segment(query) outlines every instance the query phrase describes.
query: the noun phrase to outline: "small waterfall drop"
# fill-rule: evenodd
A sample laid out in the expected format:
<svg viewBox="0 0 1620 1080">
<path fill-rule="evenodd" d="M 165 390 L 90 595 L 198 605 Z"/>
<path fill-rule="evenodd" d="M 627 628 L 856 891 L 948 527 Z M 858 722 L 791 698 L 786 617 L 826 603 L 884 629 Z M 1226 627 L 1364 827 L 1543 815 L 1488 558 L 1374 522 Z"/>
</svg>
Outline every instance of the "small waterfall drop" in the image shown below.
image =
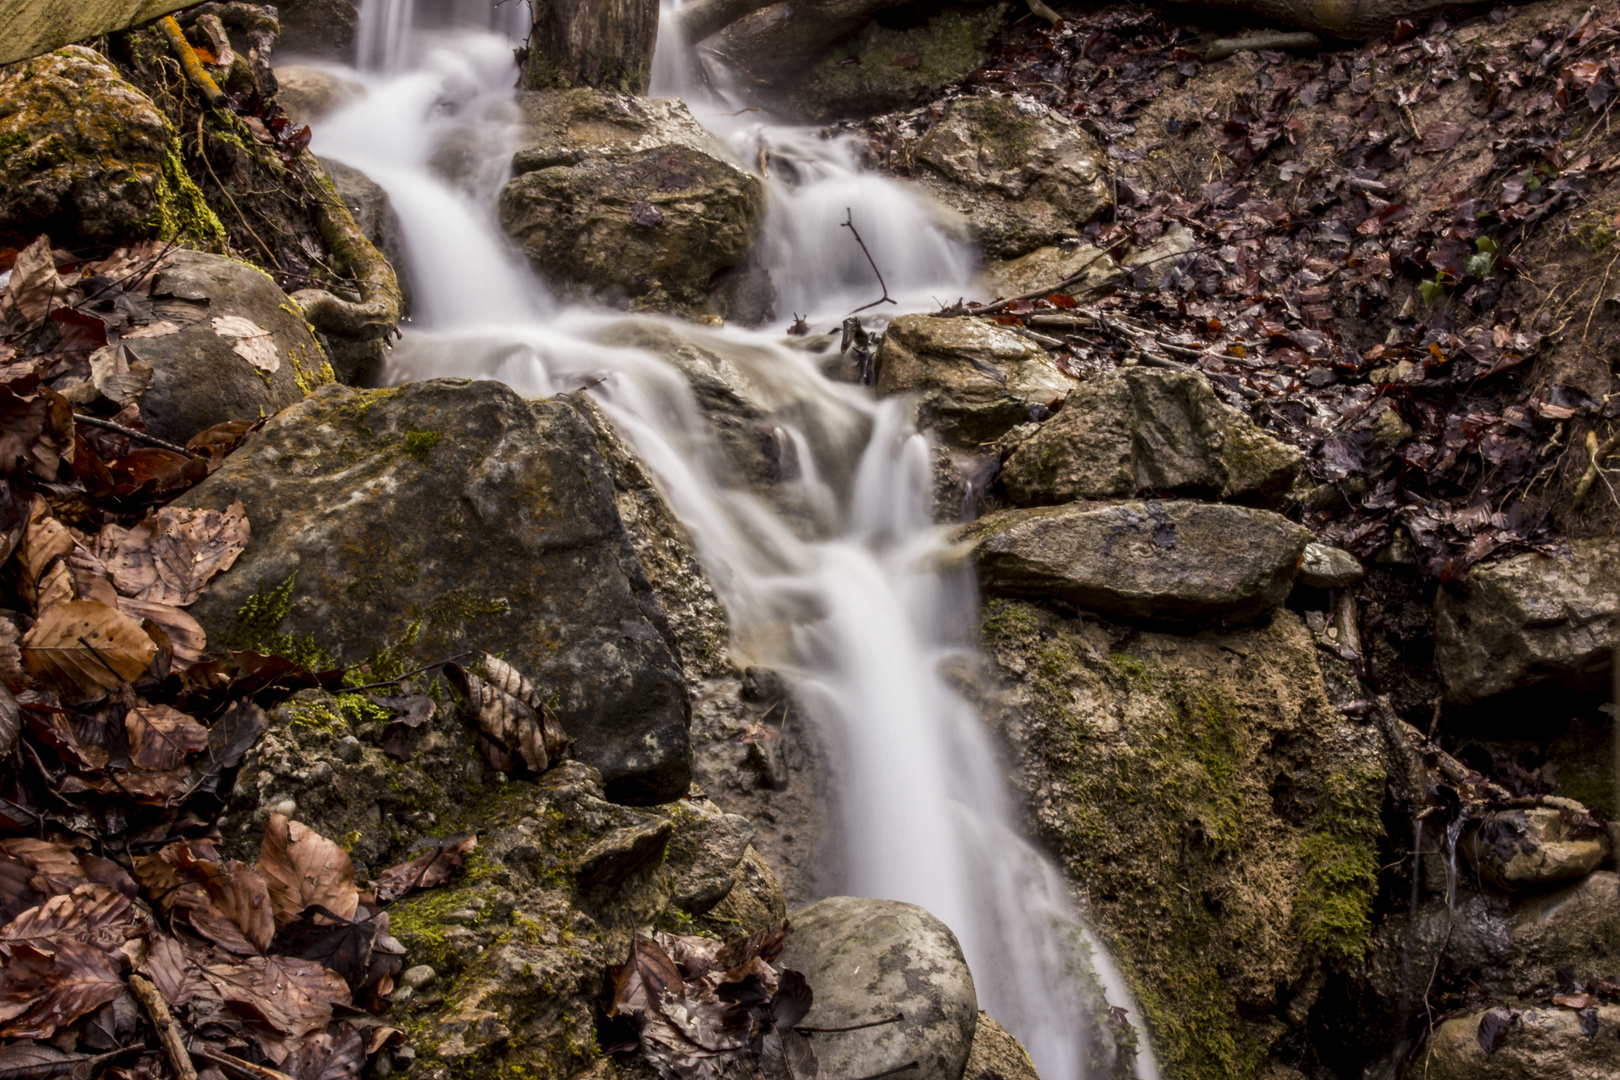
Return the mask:
<svg viewBox="0 0 1620 1080">
<path fill-rule="evenodd" d="M 390 362 L 393 381 L 450 375 L 495 378 L 536 397 L 588 387 L 644 460 L 693 539 L 727 609 L 738 659 L 784 671 L 820 722 L 840 761 L 835 808 L 845 841 L 844 892 L 916 902 L 956 931 L 974 974 L 981 1005 L 1022 1040 L 1046 1080 L 1084 1080 L 1088 1053 L 1079 1016 L 1086 979 L 1096 976 L 1109 1002 L 1135 1010 L 1122 978 L 1074 912 L 1065 880 L 1022 836 L 996 745 L 975 711 L 947 682 L 945 667 L 972 652 L 977 615 L 975 586 L 965 571 L 941 571 L 947 537 L 931 523 L 931 451 L 900 400 L 874 400 L 869 390 L 824 379 L 813 355 L 768 332 L 708 327 L 557 303 L 501 234 L 492 205 L 520 135 L 512 93 L 510 9 L 486 0 L 363 0 L 363 100 L 316 126 L 315 151 L 359 168 L 388 191 L 401 222 L 416 313 Z M 742 163 L 767 177 L 766 259 L 778 289 L 777 316 L 809 315 L 822 330 L 882 294 L 871 268 L 843 224 L 848 212 L 877 260 L 893 300 L 882 315 L 929 308 L 971 291 L 974 254 L 940 227 L 937 211 L 912 188 L 860 170 L 854 141 L 775 122 L 710 89 L 666 16 L 655 66 L 655 92 L 687 99 L 695 114 Z M 798 457 L 802 513 L 792 521 L 736 477 L 686 379 L 659 345 L 673 340 L 719 358 L 760 399 L 774 404 L 772 422 Z M 1139 1029 L 1138 1077 L 1155 1080 L 1156 1068 Z"/>
</svg>

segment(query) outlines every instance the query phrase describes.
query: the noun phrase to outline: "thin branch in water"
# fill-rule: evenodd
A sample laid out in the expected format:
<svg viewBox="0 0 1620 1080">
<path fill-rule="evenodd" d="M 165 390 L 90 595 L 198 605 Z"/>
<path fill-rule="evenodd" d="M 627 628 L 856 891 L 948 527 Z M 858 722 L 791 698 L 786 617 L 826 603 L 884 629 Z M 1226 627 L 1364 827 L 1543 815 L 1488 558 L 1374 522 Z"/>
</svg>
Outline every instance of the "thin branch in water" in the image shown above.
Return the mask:
<svg viewBox="0 0 1620 1080">
<path fill-rule="evenodd" d="M 853 310 L 851 315 L 883 303 L 898 304 L 889 294 L 885 281 L 874 259 L 853 223 L 851 208 L 846 207 L 846 222 L 840 226 L 850 229 L 878 280 L 883 293 L 880 299 Z"/>
</svg>

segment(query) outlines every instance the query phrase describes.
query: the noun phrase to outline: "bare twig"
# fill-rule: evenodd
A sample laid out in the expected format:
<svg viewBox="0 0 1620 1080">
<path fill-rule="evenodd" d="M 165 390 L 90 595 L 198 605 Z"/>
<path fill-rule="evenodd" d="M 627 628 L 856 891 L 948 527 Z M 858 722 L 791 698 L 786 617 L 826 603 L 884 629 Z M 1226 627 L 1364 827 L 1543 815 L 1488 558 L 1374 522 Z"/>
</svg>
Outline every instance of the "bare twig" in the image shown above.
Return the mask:
<svg viewBox="0 0 1620 1080">
<path fill-rule="evenodd" d="M 166 1003 L 154 984 L 138 974 L 131 974 L 128 981 L 130 989 L 144 1009 L 156 1030 L 162 1047 L 172 1069 L 179 1080 L 197 1080 L 197 1073 L 179 1030 Z"/>
<path fill-rule="evenodd" d="M 1595 431 L 1587 433 L 1586 448 L 1590 456 L 1590 462 L 1587 469 L 1578 482 L 1572 496 L 1572 508 L 1578 509 L 1582 506 L 1594 484 L 1601 474 L 1603 461 L 1620 447 L 1620 427 L 1601 445 L 1597 439 Z"/>
<path fill-rule="evenodd" d="M 1206 51 L 1202 60 L 1207 64 L 1227 58 L 1238 52 L 1277 49 L 1320 48 L 1324 43 L 1318 35 L 1310 32 L 1270 32 L 1249 37 L 1230 39 L 1217 39 Z"/>
<path fill-rule="evenodd" d="M 95 427 L 106 429 L 169 451 L 196 458 L 201 456 L 178 445 L 115 422 L 75 412 L 73 421 Z"/>
<path fill-rule="evenodd" d="M 896 1013 L 891 1016 L 875 1020 L 847 1026 L 827 1027 L 795 1026 L 794 1030 L 802 1034 L 819 1033 L 839 1033 L 866 1029 L 901 1022 L 904 1018 L 902 1013 Z"/>
<path fill-rule="evenodd" d="M 286 1074 L 270 1068 L 251 1063 L 222 1051 L 212 1050 L 196 1050 L 195 1055 L 213 1063 L 225 1070 L 248 1080 L 292 1080 Z"/>
<path fill-rule="evenodd" d="M 473 652 L 464 652 L 452 656 L 446 659 L 429 663 L 402 673 L 398 678 L 376 682 L 354 687 L 341 687 L 341 693 L 353 693 L 395 685 L 403 680 L 424 672 L 456 662 L 474 654 Z"/>
<path fill-rule="evenodd" d="M 877 277 L 883 292 L 882 297 L 876 301 L 855 309 L 851 315 L 886 302 L 892 304 L 898 303 L 889 294 L 884 279 L 874 259 L 853 223 L 851 209 L 846 207 L 846 221 L 841 227 L 849 228 L 857 241 Z"/>
</svg>

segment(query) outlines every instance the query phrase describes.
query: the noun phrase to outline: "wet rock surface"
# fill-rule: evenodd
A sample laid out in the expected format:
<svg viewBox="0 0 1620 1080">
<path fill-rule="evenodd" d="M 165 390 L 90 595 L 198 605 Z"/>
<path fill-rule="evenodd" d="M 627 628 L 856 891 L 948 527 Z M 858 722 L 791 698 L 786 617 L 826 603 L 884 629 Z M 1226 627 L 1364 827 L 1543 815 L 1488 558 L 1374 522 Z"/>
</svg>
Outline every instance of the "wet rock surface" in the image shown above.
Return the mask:
<svg viewBox="0 0 1620 1080">
<path fill-rule="evenodd" d="M 280 53 L 301 58 L 330 60 L 345 63 L 354 63 L 356 59 L 356 37 L 359 19 L 358 6 L 349 0 L 282 0 L 277 6 L 282 29 L 278 47 Z"/>
<path fill-rule="evenodd" d="M 364 87 L 325 68 L 291 64 L 277 65 L 274 71 L 278 84 L 277 98 L 291 123 L 296 125 L 315 124 L 329 114 L 364 97 Z"/>
<path fill-rule="evenodd" d="M 502 190 L 498 204 L 502 224 L 540 271 L 565 292 L 639 310 L 730 313 L 732 294 L 710 290 L 723 274 L 745 272 L 765 205 L 761 182 L 731 162 L 678 101 L 656 101 L 592 91 L 527 92 L 519 100 L 530 145 L 513 157 L 513 177 Z"/>
<path fill-rule="evenodd" d="M 985 94 L 951 102 L 945 117 L 913 149 L 921 182 L 961 217 L 961 223 L 989 256 L 1011 258 L 1077 235 L 1083 226 L 1105 212 L 1112 203 L 1105 161 L 1097 146 L 1074 122 L 1041 106 L 1006 95 Z"/>
<path fill-rule="evenodd" d="M 107 242 L 160 232 L 164 207 L 173 178 L 164 173 L 171 135 L 162 114 L 148 97 L 120 76 L 101 54 L 81 45 L 73 45 L 0 69 L 0 244 L 22 248 L 40 234 L 50 234 L 57 243 Z"/>
<path fill-rule="evenodd" d="M 1471 826 L 1460 847 L 1468 862 L 1483 881 L 1506 891 L 1543 888 L 1584 876 L 1598 868 L 1610 853 L 1609 835 L 1584 807 L 1574 804 L 1566 807 L 1544 805 L 1522 810 L 1505 810 L 1489 814 Z"/>
<path fill-rule="evenodd" d="M 981 270 L 987 287 L 1000 297 L 1011 297 L 1053 288 L 1063 281 L 1071 283 L 1054 291 L 1065 294 L 1090 296 L 1100 292 L 1120 276 L 1120 267 L 1112 255 L 1090 244 L 1077 242 L 1064 246 L 1045 246 L 1012 259 L 988 261 Z"/>
<path fill-rule="evenodd" d="M 294 303 L 264 271 L 230 258 L 182 249 L 171 252 L 167 266 L 157 272 L 153 283 L 154 321 L 125 335 L 124 346 L 133 364 L 151 364 L 152 381 L 140 403 L 150 433 L 181 445 L 199 431 L 226 420 L 255 419 L 280 412 L 332 377 L 324 354 Z"/>
<path fill-rule="evenodd" d="M 1066 398 L 1059 413 L 1019 447 L 1007 461 L 1002 478 L 1010 497 L 1019 505 L 1039 505 L 1083 499 L 1128 497 L 1142 491 L 1274 505 L 1297 477 L 1304 459 L 1298 450 L 1265 433 L 1235 409 L 1217 401 L 1203 374 L 1139 368 L 1123 368 L 1087 381 Z"/>
<path fill-rule="evenodd" d="M 1088 611 L 1116 618 L 1173 622 L 1224 620 L 1235 623 L 1264 617 L 1281 605 L 1290 590 L 1309 533 L 1269 511 L 1185 502 L 1129 502 L 1114 504 L 1079 503 L 1047 509 L 999 511 L 963 528 L 961 538 L 976 542 L 975 556 L 984 589 L 994 595 L 1058 597 Z"/>
<path fill-rule="evenodd" d="M 1515 691 L 1541 687 L 1565 693 L 1606 690 L 1615 645 L 1614 620 L 1620 609 L 1620 542 L 1612 540 L 1572 541 L 1567 559 L 1529 553 L 1479 568 L 1471 575 L 1464 599 L 1442 591 L 1435 608 L 1436 662 L 1449 699 L 1461 705 L 1471 705 Z"/>
<path fill-rule="evenodd" d="M 782 967 L 803 972 L 814 991 L 814 1004 L 805 1024 L 814 1027 L 848 1026 L 900 1014 L 901 1021 L 850 1032 L 813 1036 L 823 1076 L 860 1076 L 917 1061 L 913 1075 L 923 1080 L 957 1080 L 963 1076 L 979 1018 L 973 981 L 953 932 L 924 909 L 895 901 L 832 897 L 792 914 L 793 930 L 779 961 Z"/>
<path fill-rule="evenodd" d="M 984 320 L 906 315 L 892 321 L 877 352 L 877 391 L 882 397 L 902 393 L 916 395 L 919 425 L 936 432 L 954 447 L 974 448 L 1003 434 L 1062 400 L 1077 385 L 1073 378 L 1063 373 L 1044 350 L 1028 339 Z"/>
<path fill-rule="evenodd" d="M 1519 1010 L 1498 1007 L 1448 1019 L 1438 1025 L 1427 1047 L 1416 1056 L 1401 1075 L 1408 1080 L 1516 1080 L 1530 1076 L 1540 1080 L 1596 1080 L 1620 1073 L 1620 1006 L 1605 1005 L 1578 1009 L 1555 1006 Z"/>
<path fill-rule="evenodd" d="M 602 770 L 611 797 L 632 802 L 662 802 L 685 794 L 691 773 L 686 685 L 667 636 L 667 623 L 619 520 L 608 470 L 584 421 L 564 402 L 529 403 L 497 383 L 437 380 L 388 391 L 359 392 L 332 385 L 275 418 L 221 469 L 186 497 L 189 505 L 223 506 L 237 498 L 254 507 L 254 535 L 246 553 L 193 611 L 215 640 L 230 640 L 234 617 L 262 581 L 274 586 L 296 576 L 294 599 L 281 631 L 314 636 L 336 659 L 354 663 L 421 620 L 418 650 L 439 657 L 477 648 L 498 653 L 556 694 L 554 708 L 582 758 Z"/>
<path fill-rule="evenodd" d="M 1298 579 L 1300 584 L 1321 589 L 1346 588 L 1357 584 L 1363 577 L 1365 572 L 1359 561 L 1350 553 L 1338 548 L 1313 542 L 1306 545 Z"/>
</svg>

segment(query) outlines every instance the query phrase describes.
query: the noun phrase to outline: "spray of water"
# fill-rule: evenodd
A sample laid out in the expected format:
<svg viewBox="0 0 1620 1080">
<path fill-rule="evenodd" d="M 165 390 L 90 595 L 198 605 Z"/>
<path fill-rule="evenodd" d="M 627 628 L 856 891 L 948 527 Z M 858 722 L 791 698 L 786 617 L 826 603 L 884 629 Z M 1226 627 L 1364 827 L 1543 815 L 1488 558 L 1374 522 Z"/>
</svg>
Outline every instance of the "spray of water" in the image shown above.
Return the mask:
<svg viewBox="0 0 1620 1080">
<path fill-rule="evenodd" d="M 391 380 L 454 375 L 500 379 L 522 392 L 541 396 L 588 386 L 644 459 L 693 539 L 726 606 L 739 659 L 786 671 L 834 746 L 846 892 L 919 903 L 954 928 L 972 967 L 981 1004 L 1022 1039 L 1046 1080 L 1083 1080 L 1089 1051 L 1080 1014 L 1091 978 L 1113 1004 L 1130 1004 L 1123 981 L 1074 912 L 1061 876 L 1020 834 L 996 749 L 973 709 L 948 685 L 941 668 L 970 650 L 977 603 L 971 579 L 941 568 L 945 539 L 930 521 L 931 454 L 901 403 L 822 378 L 812 356 L 765 332 L 718 329 L 557 304 L 506 244 L 493 218 L 493 194 L 520 135 L 511 99 L 511 45 L 499 6 L 480 0 L 455 34 L 442 30 L 455 4 L 422 0 L 365 0 L 362 11 L 365 100 L 318 126 L 315 149 L 364 171 L 388 191 L 401 221 L 417 315 L 391 363 Z M 903 311 L 970 291 L 973 254 L 938 227 L 936 211 L 911 189 L 859 170 L 851 145 L 790 125 L 774 124 L 705 88 L 691 53 L 665 32 L 655 65 L 655 90 L 689 97 L 697 116 L 750 168 L 763 168 L 768 180 L 767 259 L 779 291 L 778 310 L 834 320 L 880 294 L 870 267 L 841 224 L 850 208 Z M 749 490 L 732 469 L 673 356 L 677 349 L 722 368 L 739 390 L 768 409 L 801 461 L 794 518 Z M 481 158 L 449 182 L 432 165 L 448 143 Z M 1141 1054 L 1137 1075 L 1154 1080 L 1151 1053 Z M 432 16 L 435 33 L 413 35 Z"/>
</svg>

